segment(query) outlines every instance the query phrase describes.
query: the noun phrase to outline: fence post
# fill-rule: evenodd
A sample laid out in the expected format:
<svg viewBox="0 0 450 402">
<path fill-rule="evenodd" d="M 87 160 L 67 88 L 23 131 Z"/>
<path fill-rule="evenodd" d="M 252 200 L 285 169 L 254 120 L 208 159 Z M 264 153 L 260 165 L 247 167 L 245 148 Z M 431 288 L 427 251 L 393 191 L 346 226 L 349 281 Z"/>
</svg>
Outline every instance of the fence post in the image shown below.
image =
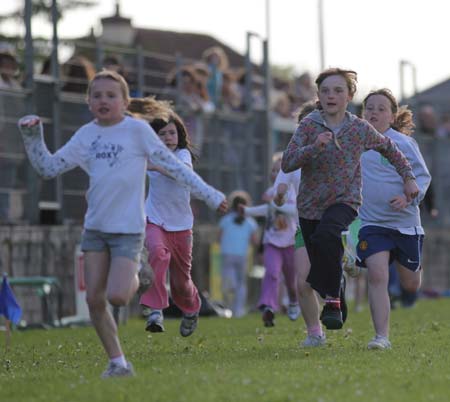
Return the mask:
<svg viewBox="0 0 450 402">
<path fill-rule="evenodd" d="M 33 76 L 34 72 L 34 53 L 31 22 L 32 12 L 32 0 L 25 0 L 24 11 L 25 33 L 25 88 L 26 92 L 25 105 L 26 114 L 32 114 L 35 112 L 34 93 L 34 80 Z M 26 216 L 29 223 L 34 224 L 38 223 L 38 204 L 40 180 L 30 163 L 28 161 L 27 168 L 27 188 L 28 196 L 26 212 Z"/>
<path fill-rule="evenodd" d="M 60 79 L 58 53 L 59 40 L 57 27 L 58 23 L 58 17 L 57 0 L 52 0 L 52 4 L 51 8 L 52 14 L 52 22 L 53 32 L 52 43 L 51 66 L 53 81 L 53 98 L 52 113 L 53 139 L 54 153 L 61 147 L 61 126 Z M 63 218 L 63 189 L 62 178 L 60 175 L 55 178 L 55 191 L 56 201 L 58 204 L 59 208 L 56 213 L 56 217 L 57 223 L 61 223 Z"/>
</svg>

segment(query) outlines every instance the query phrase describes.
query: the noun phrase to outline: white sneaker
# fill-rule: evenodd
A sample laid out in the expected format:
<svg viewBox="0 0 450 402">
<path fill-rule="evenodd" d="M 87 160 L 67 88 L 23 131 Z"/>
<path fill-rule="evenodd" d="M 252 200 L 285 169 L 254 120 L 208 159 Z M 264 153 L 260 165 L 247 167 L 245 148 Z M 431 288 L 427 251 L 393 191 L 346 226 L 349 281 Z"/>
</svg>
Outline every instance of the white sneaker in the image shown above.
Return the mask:
<svg viewBox="0 0 450 402">
<path fill-rule="evenodd" d="M 124 367 L 118 364 L 111 362 L 108 365 L 107 369 L 105 370 L 101 376 L 102 379 L 117 377 L 126 377 L 135 376 L 135 373 L 132 364 L 128 361 L 126 367 Z"/>
<path fill-rule="evenodd" d="M 287 310 L 287 314 L 290 320 L 294 321 L 298 319 L 301 313 L 300 307 L 298 303 L 290 303 Z"/>
<path fill-rule="evenodd" d="M 368 349 L 371 350 L 384 350 L 389 349 L 391 348 L 391 344 L 387 337 L 376 335 L 368 344 Z"/>
<path fill-rule="evenodd" d="M 301 347 L 305 348 L 316 347 L 324 346 L 326 343 L 326 336 L 327 335 L 324 334 L 320 335 L 308 335 L 306 339 L 301 343 Z"/>
</svg>

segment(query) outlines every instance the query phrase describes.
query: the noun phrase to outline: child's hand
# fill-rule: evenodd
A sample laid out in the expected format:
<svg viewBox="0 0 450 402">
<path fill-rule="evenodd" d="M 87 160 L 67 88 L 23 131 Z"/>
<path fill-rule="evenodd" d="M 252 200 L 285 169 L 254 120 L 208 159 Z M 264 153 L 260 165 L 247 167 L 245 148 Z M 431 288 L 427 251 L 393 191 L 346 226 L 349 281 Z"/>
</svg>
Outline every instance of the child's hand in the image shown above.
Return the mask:
<svg viewBox="0 0 450 402">
<path fill-rule="evenodd" d="M 220 214 L 225 214 L 227 212 L 228 208 L 228 203 L 226 199 L 224 199 L 221 203 L 217 209 L 217 212 Z"/>
<path fill-rule="evenodd" d="M 410 202 L 419 195 L 419 189 L 415 180 L 413 179 L 408 179 L 404 184 L 404 193 L 406 197 L 407 202 Z"/>
<path fill-rule="evenodd" d="M 333 136 L 331 132 L 329 131 L 325 131 L 327 132 L 323 132 L 318 135 L 314 145 L 318 147 L 322 150 L 323 150 L 328 143 L 333 139 Z"/>
<path fill-rule="evenodd" d="M 285 200 L 285 194 L 279 193 L 277 192 L 273 200 L 274 204 L 278 206 L 282 206 L 284 204 Z"/>
<path fill-rule="evenodd" d="M 277 187 L 277 191 L 274 198 L 273 197 L 273 201 L 277 206 L 281 206 L 284 204 L 285 200 L 285 196 L 287 192 L 288 188 L 287 184 L 283 183 L 279 183 Z"/>
<path fill-rule="evenodd" d="M 38 125 L 40 122 L 40 118 L 37 116 L 32 115 L 28 115 L 21 118 L 18 123 L 20 127 L 27 127 L 29 128 Z"/>
<path fill-rule="evenodd" d="M 408 206 L 409 204 L 407 201 L 405 196 L 403 195 L 397 195 L 389 201 L 390 205 L 395 211 L 399 211 L 402 210 Z"/>
</svg>

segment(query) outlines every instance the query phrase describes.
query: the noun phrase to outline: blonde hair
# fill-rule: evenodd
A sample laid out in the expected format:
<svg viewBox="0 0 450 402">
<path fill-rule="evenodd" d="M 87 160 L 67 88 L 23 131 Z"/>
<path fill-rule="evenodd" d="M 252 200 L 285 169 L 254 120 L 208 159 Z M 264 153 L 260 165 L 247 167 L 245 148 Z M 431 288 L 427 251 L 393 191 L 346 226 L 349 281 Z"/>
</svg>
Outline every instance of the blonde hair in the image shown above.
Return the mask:
<svg viewBox="0 0 450 402">
<path fill-rule="evenodd" d="M 94 82 L 101 79 L 108 79 L 116 82 L 119 84 L 122 95 L 124 99 L 128 102 L 130 101 L 129 94 L 129 88 L 127 83 L 125 79 L 118 73 L 114 71 L 105 69 L 97 73 L 96 73 L 89 83 L 87 90 L 87 97 L 89 97 Z"/>
<path fill-rule="evenodd" d="M 372 96 L 376 95 L 380 95 L 385 97 L 389 100 L 391 107 L 391 111 L 394 117 L 394 121 L 391 125 L 392 128 L 408 136 L 411 136 L 414 130 L 415 126 L 413 119 L 413 114 L 407 105 L 403 106 L 399 106 L 395 97 L 390 90 L 386 88 L 381 89 L 372 91 L 366 96 L 362 102 L 363 112 L 365 110 L 368 99 Z"/>
</svg>

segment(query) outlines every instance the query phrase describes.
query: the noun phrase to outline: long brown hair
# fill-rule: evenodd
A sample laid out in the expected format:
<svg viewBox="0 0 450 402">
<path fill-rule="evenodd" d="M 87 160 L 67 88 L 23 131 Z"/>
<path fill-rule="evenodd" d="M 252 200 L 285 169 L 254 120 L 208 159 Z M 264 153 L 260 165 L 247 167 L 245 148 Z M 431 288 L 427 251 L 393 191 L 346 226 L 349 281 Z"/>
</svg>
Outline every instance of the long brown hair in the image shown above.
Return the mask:
<svg viewBox="0 0 450 402">
<path fill-rule="evenodd" d="M 184 149 L 188 149 L 194 162 L 198 158 L 194 150 L 194 146 L 191 144 L 188 131 L 182 119 L 173 109 L 170 102 L 157 100 L 153 97 L 147 97 L 145 98 L 132 98 L 127 110 L 135 116 L 147 121 L 154 130 L 157 133 L 168 124 L 173 123 L 177 129 L 178 141 L 177 148 Z"/>
<path fill-rule="evenodd" d="M 392 128 L 408 136 L 412 136 L 415 126 L 413 119 L 413 114 L 407 105 L 399 106 L 397 101 L 395 97 L 390 90 L 386 88 L 381 88 L 383 89 L 373 90 L 367 95 L 362 102 L 363 112 L 364 112 L 368 100 L 371 96 L 376 95 L 381 95 L 387 98 L 391 106 L 391 111 L 394 117 L 394 121 L 391 125 Z"/>
</svg>

